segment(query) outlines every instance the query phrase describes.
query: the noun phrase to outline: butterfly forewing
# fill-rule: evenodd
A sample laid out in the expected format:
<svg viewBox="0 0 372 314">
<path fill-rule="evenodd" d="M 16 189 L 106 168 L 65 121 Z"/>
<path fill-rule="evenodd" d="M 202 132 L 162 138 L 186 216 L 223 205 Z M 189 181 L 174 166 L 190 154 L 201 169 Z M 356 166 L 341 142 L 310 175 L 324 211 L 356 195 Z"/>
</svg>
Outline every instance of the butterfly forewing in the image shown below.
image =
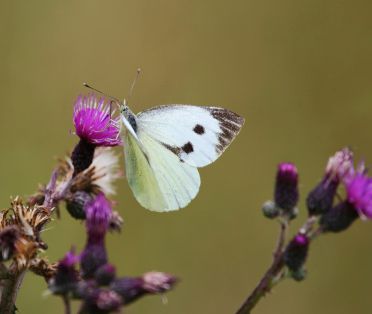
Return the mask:
<svg viewBox="0 0 372 314">
<path fill-rule="evenodd" d="M 140 113 L 137 120 L 138 128 L 138 132 L 144 132 L 157 141 L 167 149 L 178 156 L 181 161 L 196 167 L 203 167 L 215 161 L 232 141 L 238 133 L 245 120 L 238 115 L 228 110 L 216 107 L 208 107 L 185 105 L 167 105 L 153 108 Z"/>
</svg>

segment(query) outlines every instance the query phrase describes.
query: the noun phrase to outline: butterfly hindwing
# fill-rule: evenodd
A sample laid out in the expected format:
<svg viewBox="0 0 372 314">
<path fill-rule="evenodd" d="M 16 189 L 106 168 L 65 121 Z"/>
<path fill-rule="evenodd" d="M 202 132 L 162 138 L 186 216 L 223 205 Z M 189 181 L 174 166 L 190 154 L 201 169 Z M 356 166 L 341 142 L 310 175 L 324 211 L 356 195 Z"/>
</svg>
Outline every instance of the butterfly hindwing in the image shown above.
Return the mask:
<svg viewBox="0 0 372 314">
<path fill-rule="evenodd" d="M 215 161 L 229 145 L 238 133 L 245 119 L 230 111 L 223 108 L 185 105 L 167 105 L 152 108 L 137 115 L 138 132 L 145 132 L 152 138 L 163 145 L 167 149 L 178 156 L 180 160 L 194 167 L 203 167 Z"/>
<path fill-rule="evenodd" d="M 170 211 L 185 207 L 198 193 L 200 185 L 200 178 L 197 169 L 185 163 L 182 163 L 179 158 L 160 143 L 152 138 L 145 132 L 138 130 L 137 135 L 141 144 L 140 148 L 138 141 L 129 132 L 125 136 L 125 149 L 126 171 L 129 184 L 138 202 L 145 208 L 156 211 Z"/>
</svg>

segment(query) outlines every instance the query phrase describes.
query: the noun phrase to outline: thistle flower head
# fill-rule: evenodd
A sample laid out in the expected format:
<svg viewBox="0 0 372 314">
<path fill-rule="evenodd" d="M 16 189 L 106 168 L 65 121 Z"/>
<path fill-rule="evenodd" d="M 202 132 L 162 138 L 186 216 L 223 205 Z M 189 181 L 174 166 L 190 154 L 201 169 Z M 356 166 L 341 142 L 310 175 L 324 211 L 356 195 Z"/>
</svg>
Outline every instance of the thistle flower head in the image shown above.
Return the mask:
<svg viewBox="0 0 372 314">
<path fill-rule="evenodd" d="M 333 156 L 329 158 L 325 171 L 324 177 L 309 194 L 306 201 L 309 215 L 315 215 L 324 214 L 332 208 L 337 189 L 341 181 L 347 180 L 354 171 L 353 166 L 353 152 L 348 148 L 344 148 L 337 152 Z"/>
<path fill-rule="evenodd" d="M 102 192 L 100 193 L 89 203 L 85 206 L 86 222 L 88 237 L 87 243 L 81 255 L 81 269 L 84 278 L 92 278 L 97 270 L 103 265 L 107 263 L 107 254 L 104 241 L 106 233 L 109 227 L 112 213 L 111 205 Z"/>
<path fill-rule="evenodd" d="M 326 168 L 325 172 L 325 176 L 328 180 L 332 180 L 338 182 L 339 182 L 344 178 L 348 176 L 353 170 L 353 152 L 348 148 L 344 148 L 337 152 L 333 156 L 329 158 Z"/>
<path fill-rule="evenodd" d="M 354 207 L 362 217 L 370 219 L 372 218 L 372 178 L 366 177 L 368 176 L 362 173 L 358 172 L 353 176 L 348 178 L 345 182 L 347 197 L 348 202 L 354 206 Z"/>
<path fill-rule="evenodd" d="M 51 210 L 39 205 L 30 206 L 23 204 L 22 200 L 17 196 L 11 203 L 11 207 L 0 212 L 0 245 L 2 249 L 2 260 L 13 258 L 19 269 L 27 267 L 37 255 L 39 249 L 45 247 L 45 243 L 40 240 L 40 233 L 47 222 L 51 221 Z"/>
<path fill-rule="evenodd" d="M 112 290 L 116 292 L 121 295 L 126 305 L 132 302 L 146 294 L 156 294 L 165 292 L 170 290 L 174 286 L 177 281 L 176 277 L 172 275 L 160 272 L 153 271 L 144 274 L 140 277 L 124 277 L 114 280 L 110 286 Z"/>
<path fill-rule="evenodd" d="M 83 97 L 79 96 L 75 102 L 74 109 L 73 119 L 77 135 L 82 139 L 91 144 L 98 146 L 115 146 L 120 144 L 121 142 L 119 135 L 119 118 L 113 119 L 110 116 L 110 108 L 104 98 L 99 99 L 93 94 Z"/>
<path fill-rule="evenodd" d="M 173 285 L 177 282 L 177 279 L 172 275 L 166 273 L 153 271 L 151 272 L 146 273 L 142 276 L 143 280 L 143 289 L 149 293 L 161 293 L 170 290 Z"/>
<path fill-rule="evenodd" d="M 292 272 L 296 272 L 300 270 L 306 261 L 310 241 L 306 235 L 299 233 L 291 240 L 286 249 L 284 253 L 284 262 L 287 266 Z"/>
<path fill-rule="evenodd" d="M 103 193 L 99 193 L 92 201 L 87 204 L 85 209 L 86 213 L 86 224 L 89 236 L 103 237 L 107 231 L 109 227 L 110 219 L 111 221 L 112 210 L 110 202 L 108 201 Z"/>
<path fill-rule="evenodd" d="M 278 165 L 275 189 L 275 196 L 274 194 L 275 203 L 278 207 L 287 211 L 292 210 L 296 205 L 298 201 L 299 196 L 298 187 L 298 173 L 297 169 L 295 165 L 291 163 L 282 163 Z"/>
<path fill-rule="evenodd" d="M 78 281 L 78 274 L 76 270 L 76 266 L 80 258 L 75 254 L 73 250 L 67 252 L 65 256 L 58 262 L 54 276 L 49 280 L 48 285 L 50 290 L 55 294 L 65 294 L 73 290 L 75 286 Z"/>
</svg>

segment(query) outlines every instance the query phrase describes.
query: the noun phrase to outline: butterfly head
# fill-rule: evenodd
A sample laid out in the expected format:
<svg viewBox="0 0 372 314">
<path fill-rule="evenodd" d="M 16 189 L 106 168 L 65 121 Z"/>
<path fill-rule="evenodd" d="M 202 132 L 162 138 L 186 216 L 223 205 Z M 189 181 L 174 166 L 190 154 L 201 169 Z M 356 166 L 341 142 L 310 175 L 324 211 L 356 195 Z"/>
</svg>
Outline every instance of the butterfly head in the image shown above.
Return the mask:
<svg viewBox="0 0 372 314">
<path fill-rule="evenodd" d="M 134 116 L 133 112 L 130 110 L 127 104 L 127 100 L 126 102 L 125 98 L 123 102 L 119 104 L 119 108 L 120 114 L 124 116 L 124 117 L 128 119 L 129 116 Z"/>
<path fill-rule="evenodd" d="M 137 125 L 136 118 L 135 114 L 131 111 L 127 104 L 125 98 L 123 102 L 119 104 L 119 109 L 120 113 L 129 123 L 132 127 L 135 133 L 137 130 Z"/>
</svg>

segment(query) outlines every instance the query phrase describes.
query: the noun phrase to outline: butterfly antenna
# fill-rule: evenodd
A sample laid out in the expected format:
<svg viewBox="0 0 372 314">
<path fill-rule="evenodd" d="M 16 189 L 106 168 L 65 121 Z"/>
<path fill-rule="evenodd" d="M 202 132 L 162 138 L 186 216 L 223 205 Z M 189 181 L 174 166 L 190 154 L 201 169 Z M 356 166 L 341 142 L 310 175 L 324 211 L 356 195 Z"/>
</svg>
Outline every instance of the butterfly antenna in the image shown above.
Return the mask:
<svg viewBox="0 0 372 314">
<path fill-rule="evenodd" d="M 117 99 L 117 98 L 107 94 L 95 88 L 88 84 L 89 83 L 84 82 L 83 85 L 88 88 L 101 94 L 118 102 L 119 103 L 121 103 L 120 100 Z"/>
<path fill-rule="evenodd" d="M 140 75 L 142 71 L 141 68 L 137 68 L 136 75 L 131 85 L 127 99 L 129 100 L 132 96 L 133 94 L 134 88 Z M 128 103 L 126 102 L 128 101 L 124 100 L 124 104 Z"/>
<path fill-rule="evenodd" d="M 103 92 L 89 85 L 88 83 L 84 82 L 83 85 L 88 88 L 101 94 L 107 97 L 113 99 L 110 102 L 109 108 L 110 108 L 109 114 L 110 119 L 110 123 L 111 123 L 112 111 L 112 104 L 116 102 L 119 104 L 122 103 L 118 99 Z"/>
</svg>

